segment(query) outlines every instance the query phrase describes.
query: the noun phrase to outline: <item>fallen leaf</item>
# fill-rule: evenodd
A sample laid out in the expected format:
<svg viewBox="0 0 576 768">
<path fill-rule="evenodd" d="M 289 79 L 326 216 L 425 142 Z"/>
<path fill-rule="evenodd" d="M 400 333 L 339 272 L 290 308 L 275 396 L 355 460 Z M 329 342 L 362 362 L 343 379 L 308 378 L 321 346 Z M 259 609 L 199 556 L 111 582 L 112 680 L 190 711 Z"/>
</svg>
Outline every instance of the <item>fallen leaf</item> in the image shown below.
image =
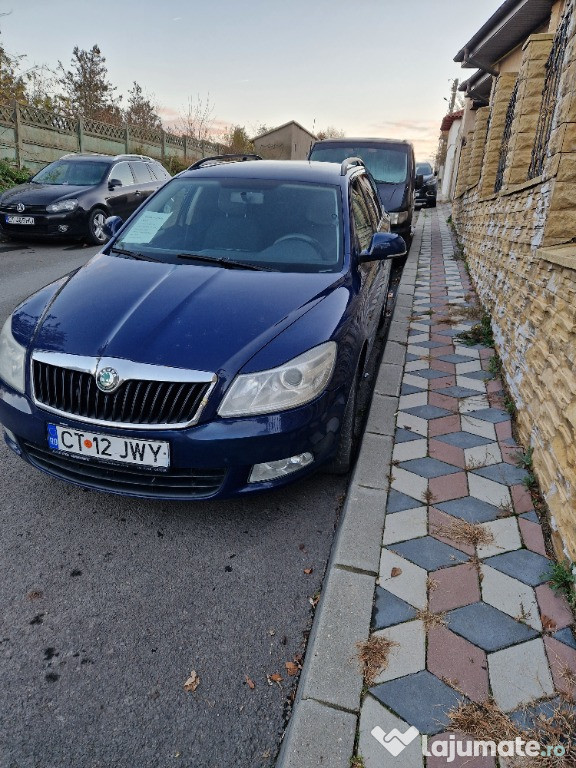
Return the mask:
<svg viewBox="0 0 576 768">
<path fill-rule="evenodd" d="M 545 614 L 542 614 L 541 619 L 544 631 L 555 631 L 557 627 L 556 622 Z"/>
<path fill-rule="evenodd" d="M 195 691 L 200 683 L 200 679 L 197 673 L 192 669 L 190 676 L 186 681 L 184 685 L 184 689 L 189 692 Z"/>
<path fill-rule="evenodd" d="M 297 664 L 293 662 L 286 662 L 285 665 L 288 675 L 291 676 L 298 674 L 299 670 L 299 668 Z"/>
<path fill-rule="evenodd" d="M 313 568 L 308 568 L 304 569 L 304 574 L 309 575 L 313 573 Z"/>
<path fill-rule="evenodd" d="M 277 683 L 279 686 L 283 679 L 281 675 L 277 673 L 273 673 L 275 674 L 267 675 L 267 680 L 269 685 L 274 685 L 272 684 Z"/>
<path fill-rule="evenodd" d="M 390 575 L 392 578 L 396 577 L 402 574 L 402 569 L 398 567 L 393 567 Z"/>
<path fill-rule="evenodd" d="M 305 550 L 305 546 L 307 546 L 303 543 L 299 544 L 299 550 L 303 551 Z"/>
<path fill-rule="evenodd" d="M 245 680 L 248 686 L 251 690 L 254 690 L 255 686 L 255 684 L 253 680 L 246 675 L 245 678 Z"/>
</svg>

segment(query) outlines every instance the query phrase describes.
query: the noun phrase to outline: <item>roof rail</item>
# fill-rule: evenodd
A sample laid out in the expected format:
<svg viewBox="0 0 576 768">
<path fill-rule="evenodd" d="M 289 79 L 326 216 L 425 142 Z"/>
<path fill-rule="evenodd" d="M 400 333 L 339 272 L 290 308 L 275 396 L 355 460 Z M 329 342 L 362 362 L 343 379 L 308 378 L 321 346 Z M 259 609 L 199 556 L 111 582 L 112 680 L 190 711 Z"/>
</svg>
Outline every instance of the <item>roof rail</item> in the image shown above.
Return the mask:
<svg viewBox="0 0 576 768">
<path fill-rule="evenodd" d="M 356 166 L 365 166 L 364 162 L 361 158 L 357 157 L 348 157 L 342 162 L 340 171 L 340 175 L 345 176 L 349 169 Z"/>
<path fill-rule="evenodd" d="M 137 154 L 120 154 L 113 156 L 105 153 L 87 152 L 72 152 L 64 155 L 59 159 L 74 157 L 105 157 L 115 161 L 122 160 L 140 160 L 148 162 L 152 162 L 154 160 L 150 157 Z"/>
<path fill-rule="evenodd" d="M 239 162 L 257 160 L 262 160 L 263 158 L 256 154 L 224 154 L 220 155 L 203 158 L 197 161 L 190 166 L 187 170 L 192 170 L 207 166 L 211 166 L 229 162 Z"/>
<path fill-rule="evenodd" d="M 153 161 L 151 157 L 138 154 L 119 154 L 114 157 L 115 160 L 140 160 L 149 162 Z"/>
</svg>

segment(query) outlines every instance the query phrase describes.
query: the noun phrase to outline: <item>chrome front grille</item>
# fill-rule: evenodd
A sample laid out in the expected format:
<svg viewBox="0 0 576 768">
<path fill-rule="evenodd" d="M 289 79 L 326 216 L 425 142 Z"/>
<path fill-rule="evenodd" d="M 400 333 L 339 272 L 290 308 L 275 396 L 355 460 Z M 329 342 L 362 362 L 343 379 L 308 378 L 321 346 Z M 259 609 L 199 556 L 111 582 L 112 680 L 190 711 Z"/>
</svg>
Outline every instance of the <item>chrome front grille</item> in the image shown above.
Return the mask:
<svg viewBox="0 0 576 768">
<path fill-rule="evenodd" d="M 94 423 L 154 428 L 185 426 L 195 423 L 214 381 L 159 380 L 148 378 L 124 378 L 114 392 L 103 392 L 97 387 L 94 370 L 80 370 L 35 358 L 32 362 L 33 397 L 36 403 L 51 411 Z M 139 369 L 137 364 L 129 363 L 132 371 Z M 150 375 L 151 366 L 144 366 Z M 159 372 L 167 369 L 158 368 Z"/>
</svg>

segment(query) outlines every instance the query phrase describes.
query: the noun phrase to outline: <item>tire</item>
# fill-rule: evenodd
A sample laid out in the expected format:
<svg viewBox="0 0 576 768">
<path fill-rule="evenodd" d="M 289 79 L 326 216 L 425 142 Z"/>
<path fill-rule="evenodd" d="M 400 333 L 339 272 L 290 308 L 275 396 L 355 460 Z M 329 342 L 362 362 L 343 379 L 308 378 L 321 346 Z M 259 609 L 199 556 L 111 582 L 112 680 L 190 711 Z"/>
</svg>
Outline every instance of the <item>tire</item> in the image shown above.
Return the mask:
<svg viewBox="0 0 576 768">
<path fill-rule="evenodd" d="M 354 464 L 358 452 L 360 432 L 360 420 L 357 413 L 357 402 L 358 388 L 360 377 L 359 370 L 357 370 L 350 391 L 343 418 L 340 432 L 337 452 L 334 458 L 326 467 L 326 473 L 334 475 L 343 475 L 348 473 Z"/>
<path fill-rule="evenodd" d="M 91 244 L 98 245 L 102 245 L 107 242 L 108 238 L 103 229 L 104 222 L 107 217 L 106 212 L 101 208 L 95 208 L 90 212 L 88 222 L 88 232 L 87 241 Z"/>
</svg>

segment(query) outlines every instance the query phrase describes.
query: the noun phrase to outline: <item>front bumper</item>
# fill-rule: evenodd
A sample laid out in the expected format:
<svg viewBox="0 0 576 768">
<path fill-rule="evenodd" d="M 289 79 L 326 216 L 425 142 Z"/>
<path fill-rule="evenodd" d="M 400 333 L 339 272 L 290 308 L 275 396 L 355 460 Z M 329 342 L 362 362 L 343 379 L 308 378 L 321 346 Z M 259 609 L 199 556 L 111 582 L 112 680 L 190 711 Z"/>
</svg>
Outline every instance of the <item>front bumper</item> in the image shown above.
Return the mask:
<svg viewBox="0 0 576 768">
<path fill-rule="evenodd" d="M 218 419 L 186 429 L 154 431 L 100 427 L 69 418 L 65 419 L 37 408 L 28 398 L 17 393 L 0 383 L 0 422 L 11 434 L 5 435 L 8 446 L 29 463 L 52 476 L 83 487 L 134 497 L 179 500 L 194 500 L 233 497 L 283 486 L 310 473 L 333 456 L 336 450 L 340 426 L 346 403 L 346 392 L 325 390 L 315 401 L 299 408 L 280 413 L 253 417 Z M 147 440 L 167 440 L 170 444 L 170 469 L 162 471 L 126 464 L 89 459 L 51 450 L 48 445 L 48 424 L 56 424 L 90 434 L 112 434 L 127 438 Z M 315 458 L 311 464 L 288 475 L 271 480 L 250 484 L 249 477 L 253 465 L 298 455 L 309 451 Z"/>
<path fill-rule="evenodd" d="M 87 214 L 83 209 L 78 209 L 72 212 L 50 213 L 43 212 L 37 213 L 33 211 L 29 213 L 17 214 L 13 211 L 0 209 L 0 231 L 7 236 L 34 238 L 60 238 L 85 236 L 87 232 Z M 5 218 L 10 215 L 31 216 L 34 220 L 34 224 L 8 224 Z"/>
<path fill-rule="evenodd" d="M 431 202 L 435 202 L 437 197 L 437 187 L 423 187 L 416 191 L 415 200 L 416 204 L 427 204 Z"/>
</svg>

